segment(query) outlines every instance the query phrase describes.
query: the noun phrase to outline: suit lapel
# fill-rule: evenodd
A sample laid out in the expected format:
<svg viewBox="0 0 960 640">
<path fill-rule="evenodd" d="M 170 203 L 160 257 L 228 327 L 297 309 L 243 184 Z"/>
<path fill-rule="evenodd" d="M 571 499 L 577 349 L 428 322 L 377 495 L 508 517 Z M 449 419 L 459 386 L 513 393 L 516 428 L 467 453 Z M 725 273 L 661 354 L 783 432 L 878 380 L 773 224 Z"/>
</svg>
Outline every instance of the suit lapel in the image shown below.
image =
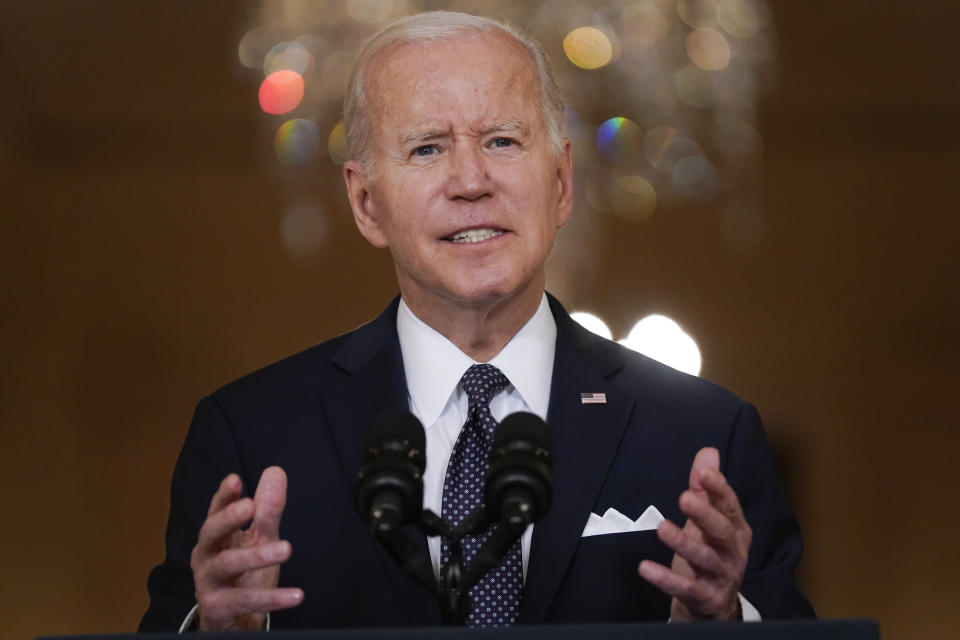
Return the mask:
<svg viewBox="0 0 960 640">
<path fill-rule="evenodd" d="M 379 317 L 349 335 L 332 361 L 345 373 L 340 383 L 320 391 L 320 399 L 352 493 L 356 491 L 356 474 L 363 457 L 366 433 L 377 416 L 390 409 L 409 409 L 402 357 L 395 327 L 398 296 Z M 433 597 L 407 577 L 381 545 L 369 536 L 369 544 L 375 548 L 382 567 L 404 614 L 410 624 L 427 625 L 440 623 L 438 605 Z M 407 533 L 428 557 L 426 537 L 410 526 Z"/>
<path fill-rule="evenodd" d="M 625 425 L 633 410 L 633 399 L 609 383 L 620 367 L 614 345 L 589 333 L 574 323 L 554 298 L 548 298 L 557 324 L 557 343 L 548 416 L 554 463 L 553 501 L 548 512 L 535 528 L 520 613 L 520 623 L 542 623 L 576 549 L 583 529 L 617 451 Z M 363 455 L 365 433 L 377 415 L 391 408 L 408 409 L 407 391 L 396 327 L 397 298 L 379 317 L 350 334 L 332 361 L 345 373 L 342 381 L 320 391 L 320 400 L 351 490 L 355 490 L 356 474 Z M 415 625 L 432 625 L 440 623 L 439 608 L 434 598 L 408 578 L 377 542 L 369 537 L 369 543 L 376 551 L 382 567 L 408 623 Z M 606 393 L 606 405 L 581 405 L 581 392 Z M 427 555 L 426 537 L 411 529 L 411 537 Z"/>
<path fill-rule="evenodd" d="M 618 448 L 624 428 L 633 410 L 634 401 L 629 395 L 616 389 L 609 381 L 620 368 L 614 345 L 590 334 L 574 323 L 555 299 L 550 296 L 550 304 L 557 323 L 558 334 L 547 423 L 551 435 L 554 473 L 553 499 L 547 514 L 535 526 L 520 613 L 521 623 L 538 623 L 543 621 L 577 547 L 584 527 Z M 584 392 L 606 393 L 606 404 L 582 404 L 579 395 Z"/>
</svg>

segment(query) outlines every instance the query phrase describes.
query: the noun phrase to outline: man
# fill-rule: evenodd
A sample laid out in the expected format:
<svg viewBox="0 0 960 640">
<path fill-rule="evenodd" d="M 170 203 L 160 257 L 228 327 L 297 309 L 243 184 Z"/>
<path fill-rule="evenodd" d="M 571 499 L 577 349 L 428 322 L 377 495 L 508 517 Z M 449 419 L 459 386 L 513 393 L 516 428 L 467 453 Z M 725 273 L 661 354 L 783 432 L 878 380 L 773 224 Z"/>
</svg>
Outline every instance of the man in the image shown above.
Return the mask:
<svg viewBox="0 0 960 640">
<path fill-rule="evenodd" d="M 397 407 L 412 409 L 427 429 L 424 505 L 453 518 L 452 486 L 464 478 L 458 465 L 486 465 L 482 445 L 460 444 L 471 436 L 482 440 L 506 414 L 525 409 L 546 418 L 553 442 L 555 486 L 553 506 L 474 594 L 476 625 L 575 621 L 732 619 L 813 615 L 792 576 L 802 548 L 796 524 L 778 491 L 772 460 L 754 409 L 728 393 L 582 331 L 544 291 L 546 258 L 572 207 L 571 147 L 563 132 L 563 104 L 539 46 L 508 26 L 464 14 L 437 12 L 405 19 L 376 34 L 357 57 L 344 107 L 351 158 L 343 167 L 348 194 L 358 229 L 371 244 L 391 250 L 402 298 L 364 327 L 243 378 L 201 401 L 174 473 L 166 559 L 150 576 L 151 604 L 140 629 L 169 629 L 185 622 L 202 630 L 257 629 L 270 625 L 298 627 L 432 624 L 440 621 L 438 606 L 377 547 L 353 506 L 353 482 L 363 451 L 363 431 L 382 410 Z M 634 520 L 649 507 L 667 516 L 655 530 L 587 536 L 586 524 L 612 508 Z M 439 540 L 418 538 L 437 570 L 450 555 Z M 479 377 L 500 380 L 480 403 L 471 387 Z M 582 404 L 580 393 L 604 393 L 605 404 Z M 256 484 L 254 498 L 240 496 Z"/>
</svg>

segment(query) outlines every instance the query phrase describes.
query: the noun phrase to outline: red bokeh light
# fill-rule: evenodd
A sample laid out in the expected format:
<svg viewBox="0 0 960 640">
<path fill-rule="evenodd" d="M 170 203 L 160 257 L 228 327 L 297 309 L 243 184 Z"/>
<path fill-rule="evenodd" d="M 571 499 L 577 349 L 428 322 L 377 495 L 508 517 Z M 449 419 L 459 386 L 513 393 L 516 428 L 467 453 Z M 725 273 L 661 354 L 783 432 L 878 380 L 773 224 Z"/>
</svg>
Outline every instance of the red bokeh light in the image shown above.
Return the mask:
<svg viewBox="0 0 960 640">
<path fill-rule="evenodd" d="M 304 95 L 304 81 L 301 75 L 294 71 L 288 70 L 279 70 L 267 76 L 260 87 L 259 96 L 260 106 L 266 113 L 276 115 L 288 113 L 299 105 Z"/>
</svg>

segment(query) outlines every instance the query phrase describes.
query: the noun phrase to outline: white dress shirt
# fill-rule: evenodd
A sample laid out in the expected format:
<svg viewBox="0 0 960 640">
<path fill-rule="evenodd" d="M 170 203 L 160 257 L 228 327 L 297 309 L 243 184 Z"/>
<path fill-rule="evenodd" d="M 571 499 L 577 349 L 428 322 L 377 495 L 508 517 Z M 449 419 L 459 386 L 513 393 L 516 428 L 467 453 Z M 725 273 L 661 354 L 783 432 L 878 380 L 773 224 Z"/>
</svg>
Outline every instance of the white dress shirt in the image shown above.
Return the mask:
<svg viewBox="0 0 960 640">
<path fill-rule="evenodd" d="M 397 328 L 408 390 L 410 411 L 423 423 L 426 436 L 426 469 L 424 475 L 424 508 L 441 513 L 443 485 L 448 462 L 458 436 L 467 418 L 468 397 L 459 384 L 463 375 L 475 362 L 445 337 L 418 319 L 401 298 L 397 318 Z M 490 412 L 498 422 L 514 412 L 523 411 L 533 413 L 545 421 L 549 404 L 557 328 L 545 295 L 537 310 L 531 318 L 489 363 L 502 371 L 511 384 L 491 399 Z M 524 580 L 529 562 L 529 552 L 533 525 L 529 525 L 521 538 L 522 562 Z M 428 546 L 435 574 L 439 576 L 441 538 L 428 537 Z"/>
</svg>

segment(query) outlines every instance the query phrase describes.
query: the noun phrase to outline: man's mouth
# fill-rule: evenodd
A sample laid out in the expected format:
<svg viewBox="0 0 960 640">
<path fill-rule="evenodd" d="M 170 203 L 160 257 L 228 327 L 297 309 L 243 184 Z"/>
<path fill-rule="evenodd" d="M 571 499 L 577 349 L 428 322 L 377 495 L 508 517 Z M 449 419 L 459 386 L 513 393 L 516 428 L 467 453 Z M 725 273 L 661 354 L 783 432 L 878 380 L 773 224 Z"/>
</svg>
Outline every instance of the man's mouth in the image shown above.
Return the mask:
<svg viewBox="0 0 960 640">
<path fill-rule="evenodd" d="M 505 231 L 485 228 L 473 229 L 458 232 L 446 239 L 454 243 L 472 243 L 481 242 L 502 235 Z"/>
</svg>

